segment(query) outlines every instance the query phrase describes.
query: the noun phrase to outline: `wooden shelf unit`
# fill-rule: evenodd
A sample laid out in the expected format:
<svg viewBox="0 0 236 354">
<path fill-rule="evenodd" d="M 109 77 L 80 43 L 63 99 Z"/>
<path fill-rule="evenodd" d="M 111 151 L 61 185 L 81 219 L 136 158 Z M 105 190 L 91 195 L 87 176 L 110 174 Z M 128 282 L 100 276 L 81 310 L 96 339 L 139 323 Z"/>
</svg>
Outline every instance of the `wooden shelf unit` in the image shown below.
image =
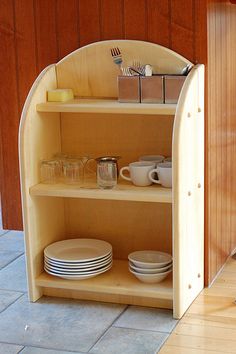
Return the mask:
<svg viewBox="0 0 236 354">
<path fill-rule="evenodd" d="M 167 48 L 147 42 L 127 40 L 113 40 L 95 43 L 77 50 L 66 57 L 60 62 L 45 69 L 36 80 L 28 96 L 22 113 L 19 136 L 21 183 L 29 294 L 30 301 L 35 301 L 42 295 L 60 296 L 158 307 L 173 308 L 173 317 L 180 318 L 203 287 L 204 145 L 204 65 L 195 65 L 186 79 L 177 105 L 141 104 L 122 104 L 113 98 L 117 96 L 116 78 L 119 73 L 110 56 L 110 47 L 119 47 L 124 54 L 127 66 L 137 57 L 143 63 L 148 63 L 161 73 L 179 73 L 190 62 Z M 153 154 L 172 155 L 173 177 L 173 190 L 158 186 L 138 187 L 120 181 L 114 190 L 99 190 L 94 182 L 87 182 L 81 187 L 61 184 L 49 185 L 40 183 L 40 160 L 51 157 L 58 152 L 63 152 L 94 157 L 109 154 L 123 156 L 119 163 L 120 167 L 138 159 L 140 155 Z M 115 261 L 111 270 L 94 278 L 80 281 L 67 280 L 54 277 L 45 273 L 43 267 L 43 250 L 48 244 L 73 237 L 83 237 L 104 239 L 112 244 Z M 141 249 L 155 249 L 171 253 L 173 257 L 173 273 L 165 281 L 158 284 L 143 284 L 128 271 L 127 258 L 129 252 Z M 46 102 L 46 91 L 58 88 L 72 88 L 76 96 L 83 98 L 63 103 Z"/>
</svg>

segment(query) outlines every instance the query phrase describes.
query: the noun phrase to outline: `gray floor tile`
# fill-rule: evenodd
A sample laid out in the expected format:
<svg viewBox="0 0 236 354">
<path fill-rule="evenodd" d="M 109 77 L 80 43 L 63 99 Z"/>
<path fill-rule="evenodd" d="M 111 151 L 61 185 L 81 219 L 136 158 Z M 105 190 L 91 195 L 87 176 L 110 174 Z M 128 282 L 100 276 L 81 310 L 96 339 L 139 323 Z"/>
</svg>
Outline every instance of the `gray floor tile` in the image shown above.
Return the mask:
<svg viewBox="0 0 236 354">
<path fill-rule="evenodd" d="M 25 265 L 25 259 L 24 255 L 22 255 L 14 261 L 8 265 L 0 271 L 0 289 L 13 290 L 22 292 L 26 292 L 27 290 L 26 274 Z"/>
<path fill-rule="evenodd" d="M 15 251 L 23 253 L 24 251 L 24 237 L 23 232 L 19 231 L 10 231 L 4 234 L 5 235 L 0 236 L 0 250 L 4 250 Z"/>
<path fill-rule="evenodd" d="M 13 291 L 1 290 L 0 291 L 0 312 L 1 312 L 11 304 L 17 300 L 21 295 L 22 297 L 22 293 Z"/>
<path fill-rule="evenodd" d="M 173 318 L 173 314 L 171 310 L 150 308 L 135 306 L 130 306 L 117 320 L 114 324 L 115 327 L 121 327 L 145 330 L 157 331 L 166 332 L 170 333 L 176 325 L 178 321 Z"/>
<path fill-rule="evenodd" d="M 0 250 L 0 269 L 4 267 L 18 257 L 22 254 L 22 252 L 8 251 L 5 250 L 5 251 Z"/>
<path fill-rule="evenodd" d="M 34 347 L 26 347 L 19 353 L 22 354 L 84 354 L 84 352 L 78 352 L 72 351 L 74 352 L 63 351 L 47 349 L 38 348 Z"/>
<path fill-rule="evenodd" d="M 19 351 L 23 348 L 22 346 L 10 344 L 0 343 L 0 354 L 15 354 L 19 353 Z"/>
<path fill-rule="evenodd" d="M 107 304 L 96 302 L 81 301 L 50 298 L 43 297 L 35 303 L 30 303 L 25 295 L 0 314 L 0 340 L 10 343 L 15 343 L 30 346 L 42 347 L 48 349 L 74 351 L 88 351 L 91 347 L 120 314 L 124 309 L 124 305 Z"/>
<path fill-rule="evenodd" d="M 96 345 L 91 349 L 89 353 L 94 354 L 153 354 L 157 353 L 161 346 L 162 346 L 168 335 L 164 333 L 131 329 L 111 327 Z"/>
<path fill-rule="evenodd" d="M 0 236 L 3 235 L 9 231 L 7 230 L 3 230 L 0 226 Z"/>
</svg>

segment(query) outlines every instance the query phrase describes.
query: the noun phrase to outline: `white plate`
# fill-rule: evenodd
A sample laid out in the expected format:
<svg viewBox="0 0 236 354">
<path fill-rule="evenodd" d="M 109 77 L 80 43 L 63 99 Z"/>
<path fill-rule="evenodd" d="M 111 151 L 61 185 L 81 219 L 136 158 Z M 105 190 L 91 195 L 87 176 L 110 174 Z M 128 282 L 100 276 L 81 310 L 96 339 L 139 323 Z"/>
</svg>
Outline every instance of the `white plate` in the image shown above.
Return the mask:
<svg viewBox="0 0 236 354">
<path fill-rule="evenodd" d="M 110 257 L 104 261 L 91 266 L 79 267 L 81 266 L 69 266 L 57 265 L 49 263 L 46 259 L 44 262 L 45 266 L 46 266 L 52 270 L 54 269 L 56 271 L 62 271 L 69 272 L 67 271 L 74 272 L 85 272 L 96 269 L 100 268 L 107 265 L 112 261 L 112 257 Z"/>
<path fill-rule="evenodd" d="M 53 260 L 65 262 L 71 262 L 88 261 L 97 260 L 109 254 L 112 250 L 112 246 L 107 242 L 102 240 L 92 239 L 86 239 L 80 238 L 78 239 L 73 239 L 61 241 L 51 244 L 45 248 L 44 252 L 45 256 Z"/>
<path fill-rule="evenodd" d="M 112 253 L 109 253 L 107 256 L 103 257 L 98 260 L 87 262 L 62 262 L 53 260 L 45 256 L 44 257 L 45 261 L 50 264 L 53 265 L 60 267 L 76 268 L 78 267 L 82 268 L 86 268 L 90 266 L 94 266 L 103 262 L 107 261 L 107 260 L 112 258 Z"/>
<path fill-rule="evenodd" d="M 168 271 L 171 267 L 172 269 L 172 262 L 165 267 L 157 268 L 140 268 L 133 265 L 132 262 L 129 262 L 129 267 L 135 272 L 142 274 L 155 274 L 162 273 Z"/>
<path fill-rule="evenodd" d="M 85 270 L 79 271 L 81 270 L 75 270 L 77 271 L 72 270 L 56 269 L 49 266 L 45 264 L 44 263 L 44 268 L 52 272 L 58 273 L 58 274 L 75 275 L 87 275 L 95 273 L 109 266 L 113 263 L 112 262 L 111 260 L 109 263 L 104 266 L 98 267 L 96 269 L 90 270 Z"/>
<path fill-rule="evenodd" d="M 112 268 L 112 262 L 110 265 L 104 268 L 103 269 L 96 272 L 90 273 L 92 274 L 80 275 L 70 275 L 58 273 L 48 270 L 45 268 L 44 268 L 47 273 L 52 275 L 55 276 L 60 277 L 64 279 L 73 280 L 80 280 L 90 278 L 98 275 L 103 273 L 107 271 Z"/>
<path fill-rule="evenodd" d="M 172 269 L 166 272 L 157 274 L 143 274 L 135 272 L 131 269 L 129 267 L 129 271 L 137 277 L 141 282 L 148 283 L 158 283 L 164 280 L 168 275 L 168 274 L 172 272 Z"/>
<path fill-rule="evenodd" d="M 168 265 L 172 260 L 172 256 L 169 254 L 163 252 L 148 250 L 142 250 L 144 251 L 139 251 L 133 252 L 128 255 L 128 259 L 137 267 L 144 268 L 160 268 Z"/>
</svg>

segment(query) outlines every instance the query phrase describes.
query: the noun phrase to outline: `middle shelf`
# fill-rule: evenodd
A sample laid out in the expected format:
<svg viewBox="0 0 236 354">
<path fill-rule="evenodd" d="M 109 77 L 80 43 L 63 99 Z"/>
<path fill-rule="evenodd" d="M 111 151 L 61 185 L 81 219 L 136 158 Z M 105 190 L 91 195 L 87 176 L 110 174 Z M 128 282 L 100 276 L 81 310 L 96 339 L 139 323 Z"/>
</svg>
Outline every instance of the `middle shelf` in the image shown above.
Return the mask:
<svg viewBox="0 0 236 354">
<path fill-rule="evenodd" d="M 172 189 L 168 188 L 161 187 L 156 185 L 145 187 L 139 187 L 129 184 L 123 182 L 119 182 L 117 186 L 113 189 L 102 189 L 98 188 L 96 182 L 92 181 L 93 182 L 87 182 L 82 186 L 75 185 L 57 184 L 45 184 L 41 183 L 31 187 L 30 192 L 31 196 L 47 196 L 56 197 L 79 198 L 93 199 L 116 200 L 138 201 L 145 202 L 168 203 L 172 203 Z"/>
</svg>

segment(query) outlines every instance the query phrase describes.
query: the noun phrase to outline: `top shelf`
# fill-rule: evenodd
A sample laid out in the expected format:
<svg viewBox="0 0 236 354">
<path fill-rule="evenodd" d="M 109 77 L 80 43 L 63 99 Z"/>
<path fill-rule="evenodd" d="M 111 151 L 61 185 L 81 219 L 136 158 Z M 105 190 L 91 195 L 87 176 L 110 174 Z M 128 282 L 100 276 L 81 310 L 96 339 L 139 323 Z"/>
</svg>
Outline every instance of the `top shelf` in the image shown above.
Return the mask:
<svg viewBox="0 0 236 354">
<path fill-rule="evenodd" d="M 76 99 L 64 102 L 48 102 L 37 104 L 36 108 L 38 112 L 60 112 L 99 113 L 110 113 L 117 114 L 121 113 L 130 114 L 136 114 L 159 115 L 175 115 L 176 108 L 176 104 L 156 104 L 134 103 L 121 103 L 114 99 L 94 99 L 88 98 L 86 99 Z"/>
</svg>

